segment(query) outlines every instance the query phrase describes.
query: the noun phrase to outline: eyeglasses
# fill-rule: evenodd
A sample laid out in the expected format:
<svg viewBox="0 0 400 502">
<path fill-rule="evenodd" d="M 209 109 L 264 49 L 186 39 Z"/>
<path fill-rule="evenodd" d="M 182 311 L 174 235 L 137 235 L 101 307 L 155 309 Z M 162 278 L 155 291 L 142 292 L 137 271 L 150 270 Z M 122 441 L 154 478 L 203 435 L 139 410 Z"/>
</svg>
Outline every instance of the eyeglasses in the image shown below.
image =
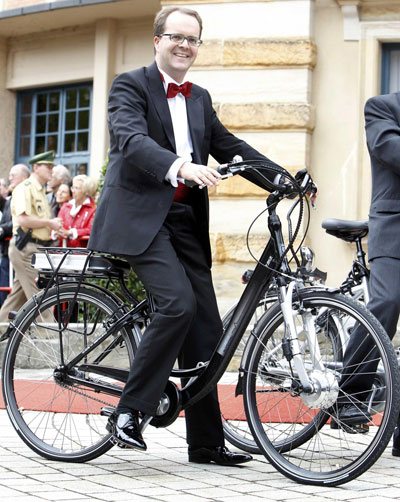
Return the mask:
<svg viewBox="0 0 400 502">
<path fill-rule="evenodd" d="M 188 44 L 191 46 L 195 47 L 195 46 L 199 47 L 203 42 L 199 38 L 192 36 L 185 36 L 181 34 L 171 34 L 166 33 L 162 34 L 159 34 L 158 37 L 168 36 L 172 42 L 177 43 L 175 44 L 180 44 L 187 40 Z"/>
</svg>

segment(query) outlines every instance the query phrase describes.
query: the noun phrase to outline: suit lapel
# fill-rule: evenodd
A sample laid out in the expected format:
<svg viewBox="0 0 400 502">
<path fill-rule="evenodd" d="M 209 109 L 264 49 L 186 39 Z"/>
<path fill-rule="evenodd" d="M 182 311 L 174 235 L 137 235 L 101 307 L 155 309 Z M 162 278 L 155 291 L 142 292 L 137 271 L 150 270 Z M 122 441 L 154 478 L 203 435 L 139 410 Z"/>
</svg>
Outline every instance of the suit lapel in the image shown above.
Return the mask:
<svg viewBox="0 0 400 502">
<path fill-rule="evenodd" d="M 201 156 L 201 147 L 204 136 L 205 129 L 203 103 L 203 97 L 197 92 L 195 88 L 192 88 L 192 92 L 190 98 L 186 99 L 188 121 L 193 147 L 193 161 L 197 163 L 202 163 Z"/>
<path fill-rule="evenodd" d="M 167 137 L 173 148 L 173 151 L 176 152 L 176 148 L 174 135 L 172 122 L 168 104 L 164 88 L 157 65 L 155 62 L 147 68 L 147 74 L 149 85 L 150 95 L 164 129 Z"/>
</svg>

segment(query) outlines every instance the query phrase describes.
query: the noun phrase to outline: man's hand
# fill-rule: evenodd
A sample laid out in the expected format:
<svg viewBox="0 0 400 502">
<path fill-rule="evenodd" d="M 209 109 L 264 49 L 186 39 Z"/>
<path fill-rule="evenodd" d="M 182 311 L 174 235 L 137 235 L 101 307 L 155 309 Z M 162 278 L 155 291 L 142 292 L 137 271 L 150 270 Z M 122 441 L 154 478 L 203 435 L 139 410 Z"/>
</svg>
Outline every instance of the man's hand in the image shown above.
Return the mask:
<svg viewBox="0 0 400 502">
<path fill-rule="evenodd" d="M 48 220 L 48 224 L 47 226 L 51 229 L 55 231 L 59 231 L 62 227 L 63 223 L 61 218 L 55 218 Z"/>
<path fill-rule="evenodd" d="M 185 162 L 181 167 L 178 172 L 178 176 L 179 176 L 186 180 L 190 180 L 195 182 L 199 185 L 215 186 L 218 185 L 218 181 L 221 176 L 215 169 L 209 167 L 188 162 Z"/>
</svg>

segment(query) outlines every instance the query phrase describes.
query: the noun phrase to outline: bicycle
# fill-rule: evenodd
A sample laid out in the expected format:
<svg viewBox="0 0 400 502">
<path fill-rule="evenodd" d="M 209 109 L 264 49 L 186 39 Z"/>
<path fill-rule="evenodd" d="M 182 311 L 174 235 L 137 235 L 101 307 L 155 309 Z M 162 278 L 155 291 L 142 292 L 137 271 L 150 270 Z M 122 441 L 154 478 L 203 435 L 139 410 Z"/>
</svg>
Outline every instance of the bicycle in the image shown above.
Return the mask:
<svg viewBox="0 0 400 502">
<path fill-rule="evenodd" d="M 355 221 L 329 218 L 322 221 L 322 227 L 329 234 L 346 242 L 355 243 L 357 252 L 356 257 L 346 278 L 339 287 L 341 292 L 366 305 L 369 300 L 368 282 L 369 278 L 369 270 L 366 263 L 364 251 L 362 245 L 362 240 L 368 233 L 368 220 Z M 253 438 L 245 416 L 244 404 L 242 398 L 243 392 L 232 391 L 229 397 L 231 403 L 236 412 L 234 416 L 229 419 L 223 416 L 223 422 L 225 437 L 231 444 L 247 452 L 256 454 L 261 452 Z M 301 265 L 296 271 L 294 275 L 300 275 L 306 281 L 312 285 L 320 281 L 324 283 L 327 275 L 317 269 L 313 270 L 313 252 L 307 248 L 301 248 Z M 247 330 L 249 334 L 261 316 L 277 299 L 277 291 L 270 290 L 265 293 L 257 309 L 253 320 Z M 349 319 L 338 331 L 338 336 L 342 347 L 341 354 L 346 346 L 355 323 Z M 237 305 L 233 305 L 222 318 L 224 325 L 228 324 Z M 244 344 L 242 339 L 236 354 L 239 361 L 238 367 L 240 367 L 240 361 L 243 355 Z M 246 282 L 253 271 L 247 269 L 242 278 L 242 282 Z M 237 376 L 233 374 L 231 380 L 232 386 L 236 386 Z M 325 315 L 322 310 L 320 316 Z M 397 350 L 399 360 L 400 355 Z"/>
<path fill-rule="evenodd" d="M 390 439 L 399 410 L 399 372 L 394 350 L 378 322 L 365 308 L 335 291 L 305 287 L 300 279 L 293 279 L 286 256 L 298 233 L 299 223 L 288 245 L 284 245 L 280 220 L 275 210 L 282 199 L 298 194 L 301 207 L 305 195 L 313 186 L 310 178 L 304 173 L 296 179 L 276 165 L 255 161 L 223 165 L 219 168 L 224 177 L 252 169 L 261 185 L 270 192 L 267 203 L 270 238 L 211 359 L 191 368 L 174 370 L 171 376 L 189 380 L 182 389 L 169 380 L 155 417 L 142 416 L 142 431 L 148 424 L 164 428 L 176 419 L 180 412 L 206 395 L 221 379 L 268 285 L 275 283 L 279 299 L 259 320 L 246 344 L 243 362 L 239 370 L 247 420 L 257 444 L 264 455 L 281 473 L 300 483 L 333 486 L 349 481 L 367 470 L 379 457 Z M 87 283 L 85 278 L 108 275 L 118 278 L 126 271 L 119 261 L 90 252 L 83 254 L 83 267 L 77 267 L 74 260 L 82 260 L 77 250 L 44 250 L 52 272 L 52 278 L 41 292 L 24 305 L 10 325 L 10 336 L 4 357 L 2 385 L 7 411 L 17 432 L 29 447 L 46 458 L 74 462 L 83 462 L 97 457 L 113 446 L 112 437 L 104 431 L 105 421 L 112 412 L 126 378 L 151 301 L 151 297 L 130 308 L 119 298 L 100 286 Z M 378 408 L 373 408 L 374 424 L 369 434 L 354 438 L 346 433 L 339 420 L 336 406 L 342 369 L 337 331 L 342 319 L 354 318 L 366 331 L 366 338 L 371 340 L 383 367 L 384 391 Z M 289 183 L 276 185 L 263 175 L 264 169 L 284 175 Z M 338 428 L 330 428 L 331 419 L 337 422 Z M 321 310 L 328 312 L 323 321 L 319 314 Z M 32 366 L 37 368 L 37 373 L 29 377 Z"/>
</svg>

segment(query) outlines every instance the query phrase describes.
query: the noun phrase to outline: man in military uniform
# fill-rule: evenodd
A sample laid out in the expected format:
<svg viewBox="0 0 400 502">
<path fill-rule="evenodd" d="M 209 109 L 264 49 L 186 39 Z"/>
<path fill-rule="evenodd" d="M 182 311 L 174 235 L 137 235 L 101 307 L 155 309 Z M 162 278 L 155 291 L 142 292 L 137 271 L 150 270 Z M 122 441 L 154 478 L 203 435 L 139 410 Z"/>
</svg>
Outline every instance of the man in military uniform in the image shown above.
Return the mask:
<svg viewBox="0 0 400 502">
<path fill-rule="evenodd" d="M 13 236 L 10 242 L 9 251 L 9 257 L 15 272 L 15 276 L 11 292 L 0 310 L 0 322 L 8 322 L 8 311 L 17 310 L 30 298 L 39 291 L 35 284 L 36 272 L 31 266 L 31 258 L 38 248 L 50 245 L 50 230 L 59 230 L 62 226 L 62 221 L 58 218 L 51 218 L 51 212 L 44 185 L 51 179 L 54 162 L 54 151 L 37 154 L 29 162 L 32 166 L 32 174 L 27 180 L 19 184 L 12 193 L 11 210 L 13 222 Z"/>
<path fill-rule="evenodd" d="M 30 177 L 31 173 L 28 167 L 24 164 L 16 164 L 10 168 L 8 182 L 9 180 L 8 189 L 10 195 L 7 196 L 0 221 L 0 249 L 1 253 L 0 268 L 0 285 L 3 287 L 9 287 L 9 277 L 10 273 L 9 266 L 9 241 L 12 235 L 11 195 L 16 186 L 23 181 Z M 0 293 L 0 307 L 7 298 L 8 292 L 2 291 Z"/>
</svg>

